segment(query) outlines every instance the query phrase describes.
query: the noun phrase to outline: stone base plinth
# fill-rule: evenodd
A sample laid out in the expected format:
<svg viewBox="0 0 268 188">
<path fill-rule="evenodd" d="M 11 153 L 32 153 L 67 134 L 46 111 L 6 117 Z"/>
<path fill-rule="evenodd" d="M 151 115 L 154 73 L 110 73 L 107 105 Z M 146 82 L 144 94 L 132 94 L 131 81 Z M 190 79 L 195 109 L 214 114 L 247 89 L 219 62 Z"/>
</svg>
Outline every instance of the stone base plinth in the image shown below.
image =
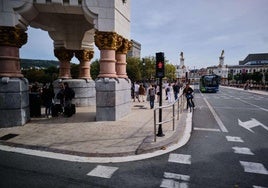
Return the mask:
<svg viewBox="0 0 268 188">
<path fill-rule="evenodd" d="M 131 83 L 129 79 L 115 79 L 103 78 L 99 78 L 96 82 L 96 121 L 115 121 L 127 115 L 131 112 Z"/>
<path fill-rule="evenodd" d="M 79 79 L 69 79 L 63 80 L 59 79 L 53 82 L 55 95 L 58 93 L 59 89 L 59 84 L 62 82 L 66 82 L 68 83 L 70 88 L 72 88 L 75 92 L 75 97 L 72 101 L 72 103 L 76 105 L 77 107 L 94 106 L 96 105 L 96 98 L 95 81 L 91 80 Z"/>
<path fill-rule="evenodd" d="M 28 80 L 24 78 L 17 78 L 1 77 L 0 80 L 0 128 L 16 126 L 20 126 L 25 124 L 30 120 L 29 103 L 29 91 Z"/>
</svg>

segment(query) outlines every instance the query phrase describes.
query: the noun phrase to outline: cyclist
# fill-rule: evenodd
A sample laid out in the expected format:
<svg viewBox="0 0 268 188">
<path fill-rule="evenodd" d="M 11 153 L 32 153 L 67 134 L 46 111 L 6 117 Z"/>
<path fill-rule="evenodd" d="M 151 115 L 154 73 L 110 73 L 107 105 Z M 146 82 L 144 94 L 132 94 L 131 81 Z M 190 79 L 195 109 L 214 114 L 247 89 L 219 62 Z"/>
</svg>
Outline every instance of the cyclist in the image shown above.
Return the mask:
<svg viewBox="0 0 268 188">
<path fill-rule="evenodd" d="M 190 107 L 194 108 L 195 106 L 194 102 L 193 101 L 193 92 L 194 92 L 192 88 L 190 86 L 188 82 L 186 85 L 186 86 L 183 91 L 183 95 L 184 93 L 187 100 L 187 110 L 190 103 L 191 106 Z"/>
</svg>

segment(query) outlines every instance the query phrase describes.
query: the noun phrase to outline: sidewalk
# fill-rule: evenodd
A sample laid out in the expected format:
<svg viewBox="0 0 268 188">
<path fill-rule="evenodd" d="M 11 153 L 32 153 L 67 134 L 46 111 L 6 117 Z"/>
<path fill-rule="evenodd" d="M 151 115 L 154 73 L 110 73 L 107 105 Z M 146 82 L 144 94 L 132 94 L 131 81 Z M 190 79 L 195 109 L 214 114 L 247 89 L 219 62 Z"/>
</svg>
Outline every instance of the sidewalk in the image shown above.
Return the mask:
<svg viewBox="0 0 268 188">
<path fill-rule="evenodd" d="M 175 131 L 172 130 L 172 123 L 162 124 L 164 137 L 157 137 L 157 141 L 154 143 L 153 111 L 149 107 L 149 102 L 133 102 L 132 109 L 130 114 L 117 121 L 95 121 L 95 107 L 79 107 L 76 109 L 77 113 L 68 119 L 62 116 L 51 118 L 32 118 L 30 122 L 23 126 L 0 129 L 0 138 L 9 134 L 14 134 L 15 137 L 6 140 L 0 139 L 0 150 L 8 150 L 16 153 L 18 149 L 23 148 L 32 151 L 40 151 L 84 157 L 88 158 L 93 157 L 97 162 L 96 157 L 101 159 L 108 158 L 111 162 L 113 157 L 128 157 L 128 160 L 132 156 L 137 160 L 143 158 L 147 158 L 154 155 L 153 152 L 167 152 L 175 146 L 175 149 L 187 143 L 191 132 L 192 114 L 185 111 L 180 115 L 180 119 L 176 121 Z M 126 159 L 121 159 L 125 161 Z"/>
</svg>

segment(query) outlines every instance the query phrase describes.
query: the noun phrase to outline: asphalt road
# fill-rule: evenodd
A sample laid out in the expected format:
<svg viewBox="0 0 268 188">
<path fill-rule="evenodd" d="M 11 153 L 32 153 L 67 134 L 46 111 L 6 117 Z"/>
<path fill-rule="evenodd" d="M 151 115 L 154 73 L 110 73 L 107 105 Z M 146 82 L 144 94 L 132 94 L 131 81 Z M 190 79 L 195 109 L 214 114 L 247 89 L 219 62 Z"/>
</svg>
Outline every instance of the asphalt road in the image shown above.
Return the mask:
<svg viewBox="0 0 268 188">
<path fill-rule="evenodd" d="M 196 91 L 195 98 L 196 108 L 193 115 L 193 130 L 190 141 L 184 146 L 170 153 L 149 159 L 133 162 L 102 164 L 69 162 L 52 159 L 42 158 L 14 153 L 0 151 L 0 188 L 13 187 L 75 187 L 94 187 L 98 188 L 107 187 L 121 188 L 122 187 L 147 187 L 145 188 L 164 187 L 217 188 L 242 187 L 261 188 L 268 187 L 268 97 L 266 96 L 230 89 L 222 88 L 218 93 L 202 94 Z"/>
</svg>

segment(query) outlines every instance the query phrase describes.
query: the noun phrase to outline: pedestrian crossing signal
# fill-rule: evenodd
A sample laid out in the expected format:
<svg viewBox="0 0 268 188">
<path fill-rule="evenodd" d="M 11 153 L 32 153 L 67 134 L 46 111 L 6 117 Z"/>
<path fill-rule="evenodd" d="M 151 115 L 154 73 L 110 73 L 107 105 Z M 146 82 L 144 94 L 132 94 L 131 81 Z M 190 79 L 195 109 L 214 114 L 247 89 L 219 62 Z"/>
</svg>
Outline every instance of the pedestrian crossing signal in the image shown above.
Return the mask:
<svg viewBox="0 0 268 188">
<path fill-rule="evenodd" d="M 165 68 L 164 57 L 164 53 L 162 52 L 158 52 L 160 53 L 156 53 L 156 77 L 159 78 L 163 78 L 165 75 Z"/>
</svg>

